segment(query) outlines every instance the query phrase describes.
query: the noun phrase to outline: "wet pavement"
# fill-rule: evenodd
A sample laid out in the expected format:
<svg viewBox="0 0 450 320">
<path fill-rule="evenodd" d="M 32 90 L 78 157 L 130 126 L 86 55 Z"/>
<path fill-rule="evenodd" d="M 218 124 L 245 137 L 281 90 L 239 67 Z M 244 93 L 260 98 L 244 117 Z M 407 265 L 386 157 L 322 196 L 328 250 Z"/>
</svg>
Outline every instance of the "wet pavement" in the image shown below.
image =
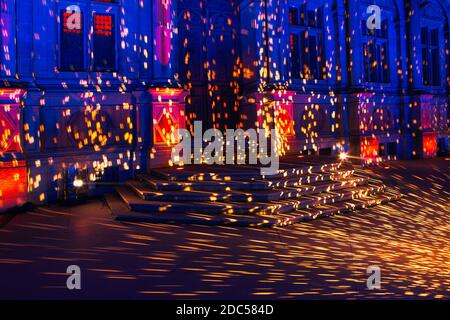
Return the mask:
<svg viewBox="0 0 450 320">
<path fill-rule="evenodd" d="M 401 161 L 369 170 L 388 185 L 400 189 L 405 196 L 399 201 L 352 213 L 298 224 L 289 227 L 276 229 L 135 223 L 122 223 L 112 220 L 104 201 L 99 199 L 74 207 L 50 206 L 5 219 L 0 228 L 0 298 L 79 299 L 165 299 L 170 298 L 187 299 L 250 299 L 271 298 L 294 299 L 317 298 L 450 298 L 450 260 L 449 159 Z M 66 268 L 71 265 L 78 265 L 81 269 L 81 290 L 68 290 Z M 367 269 L 371 264 L 381 267 L 381 289 L 369 290 L 366 285 Z"/>
</svg>

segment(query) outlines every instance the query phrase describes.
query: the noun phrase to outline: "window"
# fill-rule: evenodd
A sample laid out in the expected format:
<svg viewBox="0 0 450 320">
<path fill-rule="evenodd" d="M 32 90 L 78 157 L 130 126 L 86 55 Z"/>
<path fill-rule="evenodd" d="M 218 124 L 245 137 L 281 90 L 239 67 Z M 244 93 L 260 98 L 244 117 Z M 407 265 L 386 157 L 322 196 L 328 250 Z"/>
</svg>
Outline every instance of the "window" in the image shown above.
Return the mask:
<svg viewBox="0 0 450 320">
<path fill-rule="evenodd" d="M 106 72 L 115 71 L 117 68 L 117 14 L 118 10 L 117 5 L 117 1 L 109 0 L 98 0 L 94 1 L 85 1 L 77 5 L 62 2 L 59 11 L 60 22 L 59 29 L 59 70 L 67 72 L 99 71 Z"/>
<path fill-rule="evenodd" d="M 440 86 L 439 57 L 439 32 L 438 28 L 422 27 L 421 32 L 422 54 L 422 62 L 423 84 L 431 86 Z"/>
<path fill-rule="evenodd" d="M 60 37 L 60 71 L 85 71 L 85 47 L 84 24 L 83 20 L 84 16 L 83 13 L 75 13 L 65 10 L 61 10 L 60 15 L 63 22 L 60 26 L 61 30 Z M 78 17 L 74 17 L 74 15 L 78 14 Z"/>
<path fill-rule="evenodd" d="M 294 79 L 322 80 L 326 80 L 326 69 L 323 42 L 323 11 L 322 7 L 311 7 L 304 4 L 299 7 L 291 7 L 289 10 L 290 34 L 291 68 L 292 75 Z"/>
<path fill-rule="evenodd" d="M 114 15 L 110 14 L 100 14 L 94 13 L 94 33 L 93 40 L 94 44 L 93 55 L 93 67 L 95 71 L 113 71 L 116 67 L 116 54 L 115 27 L 114 29 L 115 22 Z"/>
<path fill-rule="evenodd" d="M 364 19 L 361 24 L 362 25 L 363 39 L 364 76 L 365 82 L 380 83 L 390 83 L 389 67 L 388 38 L 388 24 L 387 20 L 382 21 L 381 29 L 369 30 L 367 27 L 367 21 Z"/>
<path fill-rule="evenodd" d="M 289 23 L 292 25 L 299 25 L 299 19 L 298 8 L 292 7 L 289 10 Z"/>
<path fill-rule="evenodd" d="M 386 143 L 380 143 L 379 145 L 378 156 L 382 157 L 386 157 L 386 156 L 390 157 L 394 157 L 397 153 L 397 143 L 395 142 L 390 142 Z"/>
</svg>

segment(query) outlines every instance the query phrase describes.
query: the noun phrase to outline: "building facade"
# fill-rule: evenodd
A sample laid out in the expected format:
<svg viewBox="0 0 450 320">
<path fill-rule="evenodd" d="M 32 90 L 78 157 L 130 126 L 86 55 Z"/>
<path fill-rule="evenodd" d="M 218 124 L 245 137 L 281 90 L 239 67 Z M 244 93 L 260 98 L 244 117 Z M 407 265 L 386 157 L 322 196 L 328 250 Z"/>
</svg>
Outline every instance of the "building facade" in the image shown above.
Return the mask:
<svg viewBox="0 0 450 320">
<path fill-rule="evenodd" d="M 52 201 L 64 195 L 75 176 L 84 180 L 91 192 L 97 186 L 131 178 L 154 167 L 167 165 L 172 145 L 177 142 L 175 133 L 178 128 L 193 129 L 194 121 L 202 121 L 204 129 L 250 128 L 273 125 L 280 129 L 286 142 L 286 152 L 329 154 L 346 150 L 368 163 L 383 159 L 406 159 L 435 157 L 448 151 L 448 114 L 450 79 L 449 0 L 131 0 L 0 0 L 1 37 L 0 58 L 0 170 L 2 207 L 7 198 L 21 198 L 37 203 Z M 371 19 L 376 22 L 376 28 L 368 28 Z"/>
</svg>

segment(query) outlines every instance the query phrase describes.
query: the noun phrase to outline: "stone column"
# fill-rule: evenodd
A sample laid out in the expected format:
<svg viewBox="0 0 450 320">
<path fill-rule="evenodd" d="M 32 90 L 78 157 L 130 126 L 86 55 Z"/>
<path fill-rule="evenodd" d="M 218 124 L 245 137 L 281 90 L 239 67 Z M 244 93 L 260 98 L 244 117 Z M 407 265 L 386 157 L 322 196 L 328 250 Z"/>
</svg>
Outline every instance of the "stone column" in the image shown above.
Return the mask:
<svg viewBox="0 0 450 320">
<path fill-rule="evenodd" d="M 176 26 L 174 22 L 177 12 L 177 0 L 155 0 L 153 4 L 153 78 L 154 82 L 165 84 L 173 82 L 178 70 L 177 54 L 176 51 L 178 39 L 178 32 L 175 30 Z"/>
<path fill-rule="evenodd" d="M 177 0 L 154 0 L 153 5 L 153 72 L 152 87 L 147 90 L 150 96 L 149 101 L 151 108 L 151 112 L 140 112 L 140 116 L 150 117 L 150 123 L 147 118 L 141 121 L 144 125 L 142 130 L 152 129 L 147 131 L 147 138 L 150 130 L 150 141 L 147 160 L 147 170 L 157 167 L 168 166 L 171 155 L 172 148 L 177 142 L 175 133 L 177 129 L 186 127 L 185 110 L 185 99 L 187 92 L 178 86 L 178 54 L 177 50 L 178 40 L 178 32 L 176 28 L 175 20 L 177 15 Z"/>
</svg>

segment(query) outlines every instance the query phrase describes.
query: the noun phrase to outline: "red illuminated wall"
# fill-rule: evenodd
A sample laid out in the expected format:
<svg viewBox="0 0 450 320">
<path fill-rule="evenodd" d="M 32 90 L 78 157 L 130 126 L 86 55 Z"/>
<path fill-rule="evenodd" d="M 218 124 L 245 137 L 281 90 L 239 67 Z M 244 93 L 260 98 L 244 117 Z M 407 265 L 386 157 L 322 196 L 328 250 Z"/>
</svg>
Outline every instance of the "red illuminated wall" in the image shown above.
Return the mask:
<svg viewBox="0 0 450 320">
<path fill-rule="evenodd" d="M 290 137 L 295 136 L 294 125 L 293 97 L 295 92 L 287 90 L 276 90 L 273 95 L 273 111 L 265 99 L 269 99 L 263 95 L 257 95 L 257 112 L 258 124 L 260 128 L 265 128 L 264 123 L 268 121 L 271 122 L 270 118 L 273 117 L 278 129 L 280 130 L 280 134 L 285 137 Z"/>
<path fill-rule="evenodd" d="M 167 166 L 171 157 L 172 146 L 179 142 L 179 138 L 177 134 L 177 129 L 186 129 L 185 100 L 187 92 L 179 88 L 153 88 L 148 90 L 152 97 L 153 129 L 153 146 L 149 155 L 150 162 L 149 166 Z"/>
<path fill-rule="evenodd" d="M 169 146 L 177 143 L 175 136 L 176 131 L 180 128 L 186 128 L 186 123 L 184 105 L 184 99 L 183 90 L 173 88 L 153 89 L 149 90 L 154 98 L 153 109 L 154 145 L 164 145 Z"/>
<path fill-rule="evenodd" d="M 0 212 L 8 208 L 23 204 L 26 200 L 27 196 L 27 171 L 25 161 L 18 159 L 21 153 L 20 134 L 20 109 L 19 98 L 25 93 L 21 90 L 7 89 L 0 89 Z"/>
<path fill-rule="evenodd" d="M 19 105 L 0 105 L 0 154 L 3 154 L 7 152 L 20 152 L 20 146 L 19 123 Z"/>
<path fill-rule="evenodd" d="M 377 139 L 372 137 L 367 137 L 362 139 L 360 144 L 361 154 L 361 159 L 366 163 L 373 163 L 377 161 L 379 144 Z"/>
<path fill-rule="evenodd" d="M 19 206 L 25 203 L 27 198 L 27 173 L 26 166 L 24 161 L 17 161 L 13 162 L 7 163 L 0 162 L 0 212 L 4 210 L 12 207 Z"/>
<path fill-rule="evenodd" d="M 275 120 L 278 125 L 280 132 L 283 136 L 288 137 L 295 136 L 294 124 L 293 97 L 295 94 L 295 92 L 286 90 L 278 90 L 275 94 Z"/>
<path fill-rule="evenodd" d="M 424 158 L 431 158 L 436 156 L 437 154 L 437 142 L 436 133 L 432 132 L 425 132 L 427 133 L 423 133 L 422 146 L 423 144 L 423 154 Z"/>
</svg>

